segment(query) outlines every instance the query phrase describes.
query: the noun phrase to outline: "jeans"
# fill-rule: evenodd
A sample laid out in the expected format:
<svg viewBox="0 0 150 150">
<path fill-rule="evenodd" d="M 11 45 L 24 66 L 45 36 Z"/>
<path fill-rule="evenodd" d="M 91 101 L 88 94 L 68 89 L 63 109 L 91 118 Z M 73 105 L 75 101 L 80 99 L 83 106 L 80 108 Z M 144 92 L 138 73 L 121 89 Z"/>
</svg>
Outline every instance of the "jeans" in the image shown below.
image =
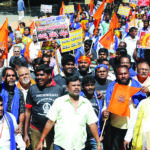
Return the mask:
<svg viewBox="0 0 150 150">
<path fill-rule="evenodd" d="M 95 139 L 93 138 L 89 139 L 88 139 L 85 144 L 85 149 L 83 150 L 97 150 L 97 143 Z M 102 150 L 103 150 L 103 144 L 101 142 L 101 146 Z"/>
<path fill-rule="evenodd" d="M 66 150 L 57 145 L 53 144 L 53 150 Z"/>
</svg>

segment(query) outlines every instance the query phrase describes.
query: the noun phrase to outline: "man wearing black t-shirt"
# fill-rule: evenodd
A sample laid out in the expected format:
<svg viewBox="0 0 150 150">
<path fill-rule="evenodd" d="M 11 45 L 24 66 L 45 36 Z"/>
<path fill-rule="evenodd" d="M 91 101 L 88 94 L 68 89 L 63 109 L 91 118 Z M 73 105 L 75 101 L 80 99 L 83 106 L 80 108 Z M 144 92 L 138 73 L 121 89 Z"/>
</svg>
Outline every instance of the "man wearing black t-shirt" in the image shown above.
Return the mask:
<svg viewBox="0 0 150 150">
<path fill-rule="evenodd" d="M 108 74 L 108 68 L 105 64 L 101 64 L 95 67 L 95 77 L 96 81 L 95 85 L 95 89 L 101 91 L 105 98 L 105 94 L 108 86 L 111 81 L 112 80 L 108 80 L 107 78 Z"/>
<path fill-rule="evenodd" d="M 62 68 L 62 72 L 54 77 L 54 81 L 58 84 L 61 85 L 62 89 L 63 87 L 63 95 L 67 94 L 68 92 L 66 89 L 66 79 L 67 77 L 75 75 L 78 76 L 77 73 L 77 69 L 75 67 L 75 57 L 73 55 L 69 54 L 65 54 L 62 58 L 61 62 Z"/>
<path fill-rule="evenodd" d="M 35 150 L 37 145 L 39 141 L 46 122 L 47 122 L 47 118 L 45 116 L 56 98 L 60 97 L 62 94 L 62 88 L 58 85 L 55 82 L 51 77 L 52 70 L 49 67 L 49 66 L 43 64 L 39 66 L 38 66 L 35 71 L 36 79 L 37 84 L 34 85 L 29 88 L 27 95 L 26 103 L 25 120 L 25 134 L 24 139 L 27 144 L 29 142 L 28 131 L 29 124 L 30 122 L 31 131 L 31 135 L 32 149 Z M 48 136 L 46 137 L 47 149 L 49 150 L 52 142 L 53 142 L 53 132 L 50 132 Z M 31 122 L 30 120 L 31 117 Z"/>
<path fill-rule="evenodd" d="M 82 82 L 82 93 L 81 91 L 80 95 L 86 98 L 90 101 L 95 112 L 98 118 L 99 119 L 97 123 L 99 136 L 100 136 L 101 132 L 101 115 L 103 104 L 103 99 L 98 99 L 98 94 L 95 89 L 95 80 L 92 76 L 86 75 L 88 76 L 83 77 Z M 87 140 L 85 146 L 85 150 L 92 150 L 97 149 L 97 145 L 96 141 L 93 136 L 88 126 L 87 127 Z"/>
</svg>

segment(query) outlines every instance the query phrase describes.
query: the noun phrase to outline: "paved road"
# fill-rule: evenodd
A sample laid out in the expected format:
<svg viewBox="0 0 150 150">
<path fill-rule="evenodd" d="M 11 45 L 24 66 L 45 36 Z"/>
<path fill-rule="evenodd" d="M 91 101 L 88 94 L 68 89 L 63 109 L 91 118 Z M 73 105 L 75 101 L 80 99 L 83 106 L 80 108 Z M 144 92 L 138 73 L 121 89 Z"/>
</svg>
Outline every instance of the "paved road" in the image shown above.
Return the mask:
<svg viewBox="0 0 150 150">
<path fill-rule="evenodd" d="M 8 18 L 8 23 L 14 27 L 12 28 L 16 28 L 16 27 L 15 23 L 16 24 L 18 20 L 17 6 L 10 7 L 6 7 L 0 6 L 0 27 L 3 24 L 7 16 Z M 23 20 L 23 21 L 27 22 L 26 21 L 28 22 L 32 20 L 36 17 L 37 18 L 39 16 L 43 16 L 44 14 L 40 12 L 40 6 L 35 6 L 31 7 L 31 15 L 30 17 L 30 12 L 28 7 L 26 7 L 26 11 L 25 16 Z M 54 5 L 53 6 L 53 10 L 52 14 L 57 15 L 58 13 L 58 5 L 56 4 Z"/>
</svg>

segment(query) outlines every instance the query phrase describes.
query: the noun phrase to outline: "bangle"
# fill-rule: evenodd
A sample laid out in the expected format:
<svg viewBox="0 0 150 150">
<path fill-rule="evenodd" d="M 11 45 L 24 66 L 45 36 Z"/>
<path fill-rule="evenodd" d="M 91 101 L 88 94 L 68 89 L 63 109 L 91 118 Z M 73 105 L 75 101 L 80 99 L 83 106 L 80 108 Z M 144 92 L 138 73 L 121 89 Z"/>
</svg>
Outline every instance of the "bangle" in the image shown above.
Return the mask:
<svg viewBox="0 0 150 150">
<path fill-rule="evenodd" d="M 45 140 L 40 138 L 40 141 L 44 142 L 43 141 Z"/>
<path fill-rule="evenodd" d="M 101 143 L 97 143 L 97 146 L 101 146 Z"/>
</svg>

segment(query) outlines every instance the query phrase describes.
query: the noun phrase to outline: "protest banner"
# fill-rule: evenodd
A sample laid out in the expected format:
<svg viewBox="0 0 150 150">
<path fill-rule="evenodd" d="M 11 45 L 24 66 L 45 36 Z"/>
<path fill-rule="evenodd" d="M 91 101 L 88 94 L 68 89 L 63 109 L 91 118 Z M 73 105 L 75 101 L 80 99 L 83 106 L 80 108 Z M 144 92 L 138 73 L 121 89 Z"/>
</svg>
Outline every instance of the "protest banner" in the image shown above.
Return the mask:
<svg viewBox="0 0 150 150">
<path fill-rule="evenodd" d="M 55 16 L 47 18 L 44 18 L 38 19 L 34 21 L 35 23 L 36 30 L 37 32 L 37 36 L 39 41 L 48 41 L 56 39 L 68 38 L 69 36 L 69 21 L 65 15 L 61 15 L 63 16 Z"/>
<path fill-rule="evenodd" d="M 129 0 L 123 0 L 123 3 L 129 3 Z"/>
<path fill-rule="evenodd" d="M 63 13 L 65 14 L 74 13 L 74 5 L 65 5 L 63 8 Z"/>
<path fill-rule="evenodd" d="M 150 5 L 150 1 L 148 0 L 139 0 L 138 2 L 138 6 L 149 6 Z"/>
<path fill-rule="evenodd" d="M 89 4 L 91 0 L 85 0 L 85 4 Z"/>
<path fill-rule="evenodd" d="M 52 5 L 47 5 L 41 4 L 41 8 L 40 11 L 44 13 L 52 13 Z"/>
<path fill-rule="evenodd" d="M 63 52 L 67 52 L 78 48 L 82 46 L 82 29 L 81 28 L 77 30 L 75 30 L 70 32 L 70 37 L 65 39 L 62 39 L 60 40 L 61 44 L 61 51 Z"/>
<path fill-rule="evenodd" d="M 150 32 L 141 32 L 140 35 L 140 43 L 139 48 L 145 48 L 150 49 Z"/>
<path fill-rule="evenodd" d="M 138 5 L 138 0 L 130 0 L 129 2 L 132 4 L 134 4 Z"/>
<path fill-rule="evenodd" d="M 118 14 L 126 16 L 128 16 L 130 12 L 130 8 L 125 6 L 119 6 Z"/>
<path fill-rule="evenodd" d="M 52 41 L 45 41 L 47 42 L 43 42 L 42 45 L 41 50 L 47 50 L 54 49 L 52 47 L 52 43 L 51 45 Z"/>
</svg>

